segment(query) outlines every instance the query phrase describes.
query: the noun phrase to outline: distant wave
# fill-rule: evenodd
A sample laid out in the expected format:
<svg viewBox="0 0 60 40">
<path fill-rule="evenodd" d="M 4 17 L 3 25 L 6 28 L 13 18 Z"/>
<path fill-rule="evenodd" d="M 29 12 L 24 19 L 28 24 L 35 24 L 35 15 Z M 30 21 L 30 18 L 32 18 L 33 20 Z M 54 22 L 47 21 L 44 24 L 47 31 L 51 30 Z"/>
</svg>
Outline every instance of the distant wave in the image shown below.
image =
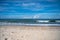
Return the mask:
<svg viewBox="0 0 60 40">
<path fill-rule="evenodd" d="M 30 23 L 32 24 L 26 23 L 10 23 L 4 22 L 0 22 L 0 26 L 59 26 L 60 28 L 60 24 L 36 24 Z"/>
</svg>

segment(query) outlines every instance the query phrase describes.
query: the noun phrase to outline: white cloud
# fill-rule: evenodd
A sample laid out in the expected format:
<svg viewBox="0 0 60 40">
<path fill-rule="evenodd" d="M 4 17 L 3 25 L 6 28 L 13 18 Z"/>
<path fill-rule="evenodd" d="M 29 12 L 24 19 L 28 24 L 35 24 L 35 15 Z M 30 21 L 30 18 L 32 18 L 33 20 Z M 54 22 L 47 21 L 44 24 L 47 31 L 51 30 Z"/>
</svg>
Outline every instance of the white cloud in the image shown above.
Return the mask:
<svg viewBox="0 0 60 40">
<path fill-rule="evenodd" d="M 41 15 L 37 14 L 32 17 L 34 18 L 39 18 L 40 16 Z"/>
</svg>

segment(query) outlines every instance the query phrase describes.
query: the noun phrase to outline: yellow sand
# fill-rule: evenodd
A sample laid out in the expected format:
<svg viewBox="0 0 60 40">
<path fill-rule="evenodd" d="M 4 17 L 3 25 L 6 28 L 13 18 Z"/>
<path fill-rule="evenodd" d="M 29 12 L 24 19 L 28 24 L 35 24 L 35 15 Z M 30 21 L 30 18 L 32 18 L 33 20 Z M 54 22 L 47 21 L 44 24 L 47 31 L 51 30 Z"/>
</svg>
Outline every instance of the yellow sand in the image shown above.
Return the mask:
<svg viewBox="0 0 60 40">
<path fill-rule="evenodd" d="M 0 26 L 0 40 L 60 40 L 60 27 L 42 27 L 34 26 L 36 27 L 32 26 Z"/>
</svg>

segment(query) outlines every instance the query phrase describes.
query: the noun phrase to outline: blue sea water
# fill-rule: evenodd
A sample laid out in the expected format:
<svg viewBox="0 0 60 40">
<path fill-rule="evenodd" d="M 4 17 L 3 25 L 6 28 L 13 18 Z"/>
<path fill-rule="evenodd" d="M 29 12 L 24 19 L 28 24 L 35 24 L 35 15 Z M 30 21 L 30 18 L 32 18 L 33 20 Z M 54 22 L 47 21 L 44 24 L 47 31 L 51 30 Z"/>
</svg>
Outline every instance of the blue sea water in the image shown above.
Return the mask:
<svg viewBox="0 0 60 40">
<path fill-rule="evenodd" d="M 46 19 L 0 19 L 0 26 L 44 26 L 48 27 L 46 26 L 55 27 L 60 27 L 60 20 L 56 19 L 58 20 Z"/>
</svg>

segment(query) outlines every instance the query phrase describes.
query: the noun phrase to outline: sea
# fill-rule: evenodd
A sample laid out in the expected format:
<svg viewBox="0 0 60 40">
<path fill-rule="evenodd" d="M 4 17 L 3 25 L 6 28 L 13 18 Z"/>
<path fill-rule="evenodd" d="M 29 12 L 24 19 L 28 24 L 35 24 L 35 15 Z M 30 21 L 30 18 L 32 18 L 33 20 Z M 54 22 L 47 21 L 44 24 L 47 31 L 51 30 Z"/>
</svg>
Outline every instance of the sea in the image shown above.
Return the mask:
<svg viewBox="0 0 60 40">
<path fill-rule="evenodd" d="M 0 26 L 51 26 L 49 27 L 54 26 L 55 27 L 56 26 L 60 26 L 60 19 L 0 19 Z"/>
</svg>

